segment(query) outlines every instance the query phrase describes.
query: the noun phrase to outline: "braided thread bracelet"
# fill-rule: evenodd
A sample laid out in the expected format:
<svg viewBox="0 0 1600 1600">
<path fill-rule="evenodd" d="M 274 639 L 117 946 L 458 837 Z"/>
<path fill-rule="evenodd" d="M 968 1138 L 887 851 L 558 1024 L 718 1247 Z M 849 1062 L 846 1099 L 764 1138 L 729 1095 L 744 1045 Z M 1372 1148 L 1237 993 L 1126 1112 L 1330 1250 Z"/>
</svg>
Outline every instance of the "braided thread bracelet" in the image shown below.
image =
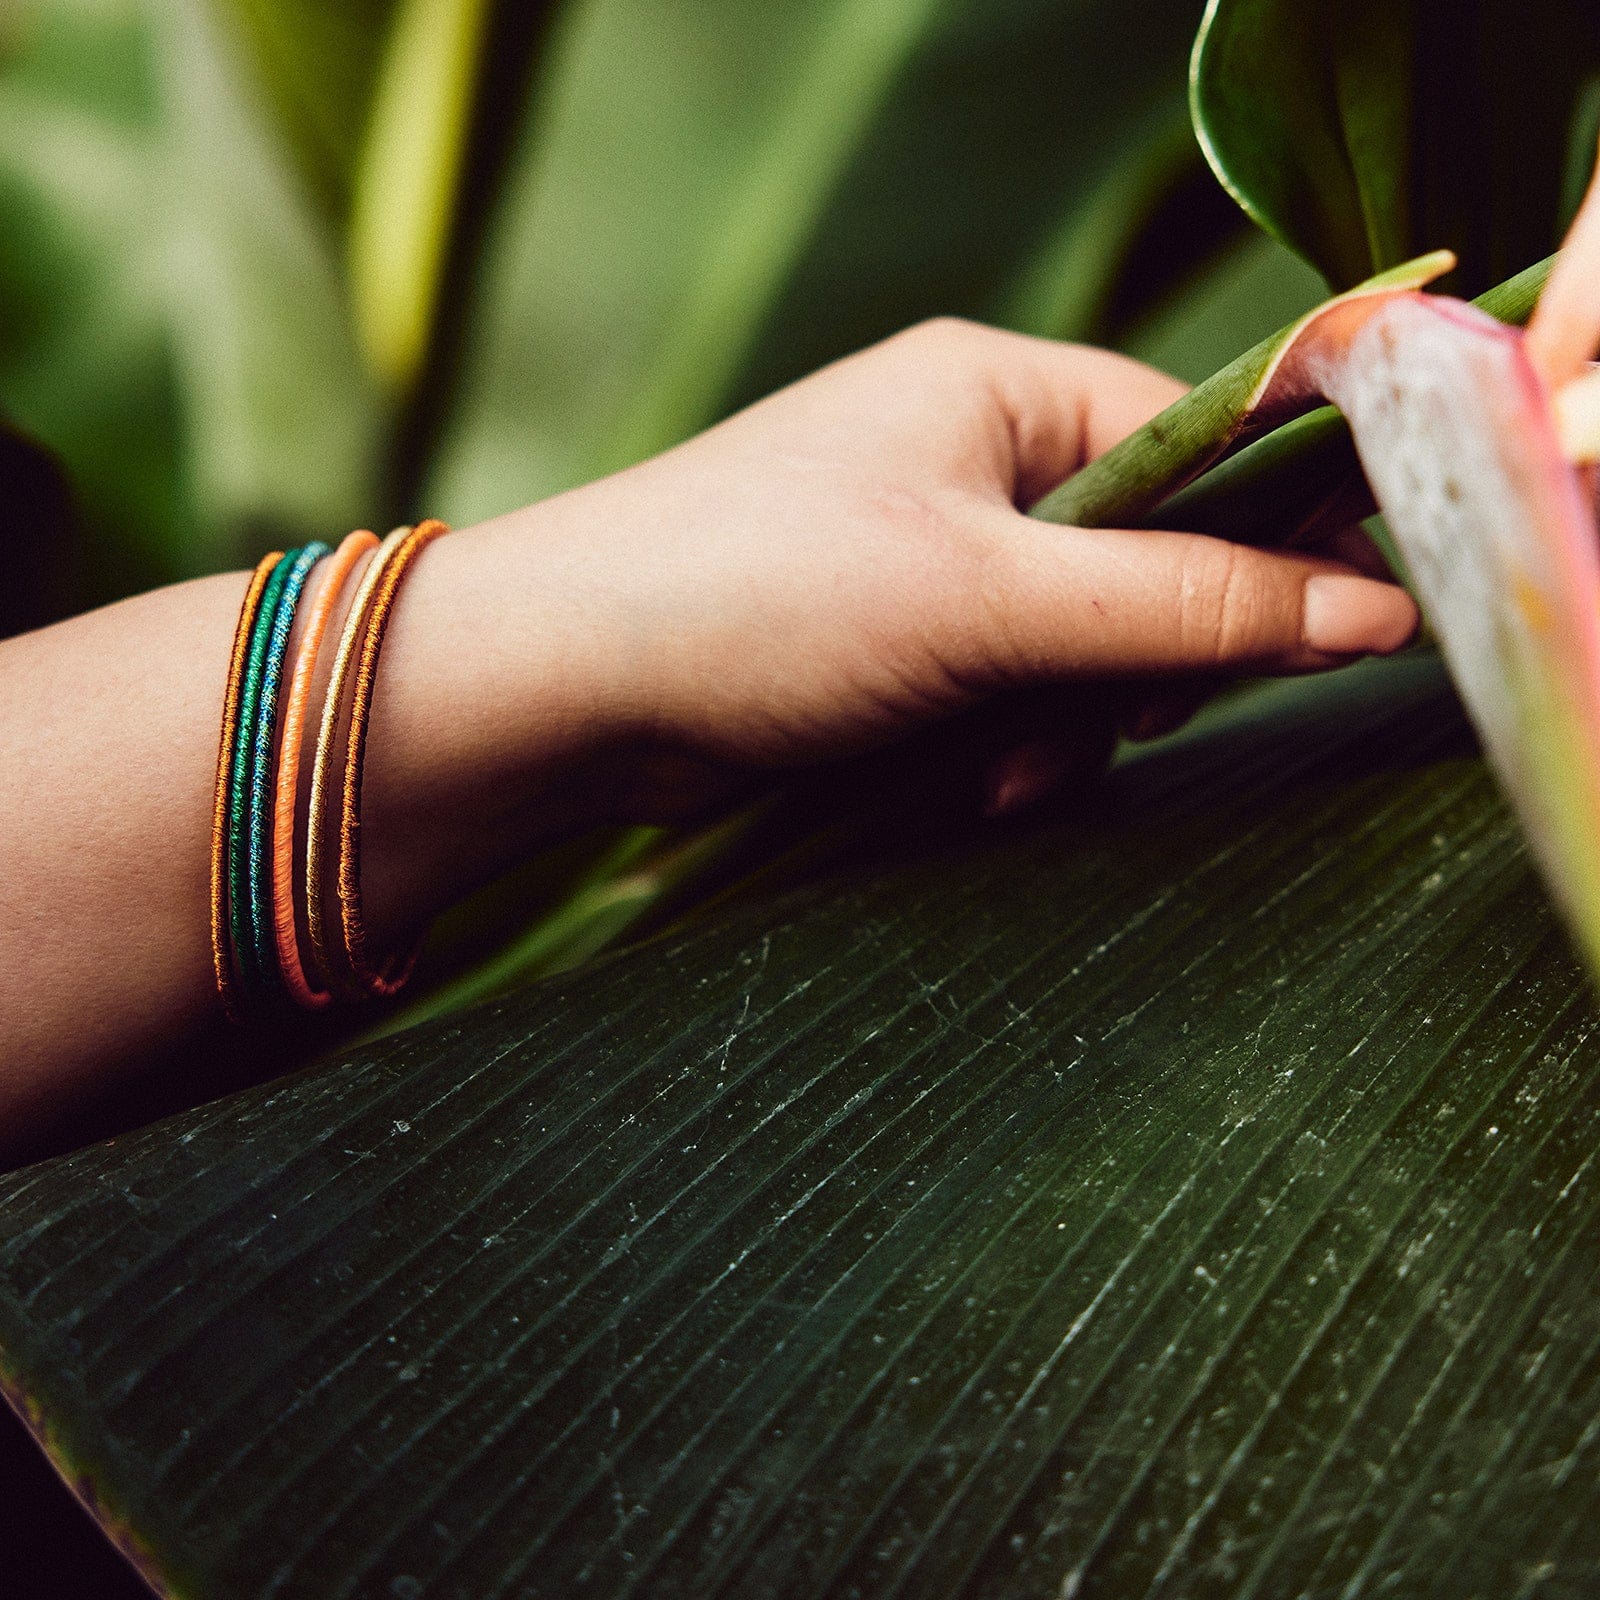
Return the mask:
<svg viewBox="0 0 1600 1600">
<path fill-rule="evenodd" d="M 317 979 L 329 993 L 351 995 L 355 986 L 343 976 L 330 939 L 330 919 L 326 913 L 326 901 L 328 821 L 339 718 L 372 600 L 388 563 L 413 531 L 409 526 L 395 529 L 382 541 L 367 567 L 345 619 L 337 646 L 322 712 L 314 755 L 308 816 L 304 888 L 311 965 Z"/>
<path fill-rule="evenodd" d="M 402 579 L 423 549 L 450 529 L 443 523 L 432 519 L 419 524 L 387 563 L 365 626 L 350 713 L 340 819 L 340 853 L 337 879 L 346 966 L 362 989 L 371 996 L 384 997 L 397 993 L 409 976 L 420 950 L 420 943 L 384 972 L 371 961 L 362 913 L 360 882 L 360 806 L 365 750 L 380 651 Z"/>
<path fill-rule="evenodd" d="M 312 542 L 293 554 L 267 639 L 254 727 L 251 734 L 244 837 L 249 960 L 243 964 L 260 1002 L 266 1003 L 275 997 L 280 987 L 272 911 L 269 845 L 274 748 L 278 722 L 279 689 L 295 615 L 312 569 L 331 551 L 325 543 Z"/>
<path fill-rule="evenodd" d="M 270 578 L 284 554 L 275 551 L 263 558 L 252 574 L 235 631 L 224 704 L 213 815 L 210 890 L 210 928 L 215 982 L 226 1013 L 235 1023 L 242 1020 L 243 1013 L 230 949 L 227 880 L 227 849 L 235 744 L 240 721 L 242 683 L 253 628 Z"/>
<path fill-rule="evenodd" d="M 226 839 L 228 928 L 239 1004 L 247 1012 L 256 989 L 252 967 L 253 952 L 249 936 L 248 886 L 246 881 L 249 772 L 251 748 L 260 701 L 260 689 L 272 624 L 295 553 L 283 554 L 270 573 L 252 624 L 239 694 L 239 715 L 235 734 L 229 785 Z"/>
<path fill-rule="evenodd" d="M 385 997 L 396 993 L 409 975 L 417 954 L 415 949 L 382 971 L 371 961 L 362 913 L 360 883 L 360 804 L 364 757 L 379 656 L 401 581 L 426 545 L 450 530 L 440 521 L 427 521 L 412 529 L 397 530 L 386 539 L 367 570 L 340 643 L 323 717 L 313 775 L 306 876 L 308 920 L 313 955 L 332 988 L 355 997 Z M 328 779 L 336 739 L 338 710 L 352 669 L 354 678 L 345 742 L 345 762 L 340 793 L 338 858 L 336 876 L 341 942 L 337 950 L 329 938 L 325 874 Z"/>
<path fill-rule="evenodd" d="M 381 544 L 366 530 L 350 535 L 334 554 L 321 542 L 267 556 L 251 575 L 233 639 L 219 746 L 211 852 L 210 929 L 215 982 L 227 1016 L 237 1022 L 282 997 L 311 1010 L 328 1004 L 334 992 L 356 997 L 392 995 L 404 984 L 416 953 L 381 971 L 372 963 L 360 910 L 360 785 L 378 661 L 401 581 L 423 547 L 448 530 L 439 522 L 398 529 Z M 303 965 L 295 893 L 295 848 L 301 754 L 324 636 L 357 564 L 375 550 L 346 615 L 321 711 L 307 818 L 304 916 L 311 956 Z M 338 786 L 339 828 L 336 873 L 341 938 L 333 948 L 325 905 L 326 841 L 346 689 L 352 690 Z M 328 566 L 290 665 L 296 615 L 314 569 L 326 559 Z M 309 965 L 325 987 L 314 988 Z"/>
<path fill-rule="evenodd" d="M 226 924 L 232 952 L 233 1011 L 249 1012 L 275 993 L 273 961 L 264 966 L 255 932 L 260 917 L 254 894 L 251 839 L 262 786 L 257 768 L 270 765 L 279 672 L 298 598 L 310 569 L 328 547 L 315 544 L 281 555 L 269 573 L 253 616 L 238 684 L 238 708 L 228 780 L 224 837 Z"/>
<path fill-rule="evenodd" d="M 280 973 L 287 995 L 304 1009 L 319 1009 L 332 1001 L 330 992 L 312 988 L 301 961 L 294 895 L 294 859 L 301 751 L 323 636 L 351 574 L 362 557 L 379 546 L 377 536 L 366 529 L 349 534 L 329 560 L 323 584 L 309 612 L 285 708 L 273 809 L 272 866 L 273 929 Z"/>
</svg>

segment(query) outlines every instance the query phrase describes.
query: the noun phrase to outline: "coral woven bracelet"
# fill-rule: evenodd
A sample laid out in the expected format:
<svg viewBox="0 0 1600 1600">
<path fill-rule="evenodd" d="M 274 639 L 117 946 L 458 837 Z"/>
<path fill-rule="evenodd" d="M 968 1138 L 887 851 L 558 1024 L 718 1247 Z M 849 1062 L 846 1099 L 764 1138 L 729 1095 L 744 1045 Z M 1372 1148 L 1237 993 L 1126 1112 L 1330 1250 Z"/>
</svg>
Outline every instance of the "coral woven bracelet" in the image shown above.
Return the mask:
<svg viewBox="0 0 1600 1600">
<path fill-rule="evenodd" d="M 378 969 L 368 953 L 368 939 L 362 916 L 360 877 L 360 804 L 367 732 L 380 652 L 402 579 L 425 547 L 450 530 L 444 523 L 432 519 L 417 526 L 386 562 L 364 627 L 349 720 L 340 812 L 340 851 L 337 877 L 345 967 L 363 994 L 382 998 L 396 993 L 410 975 L 419 947 L 415 947 L 386 971 Z"/>
</svg>

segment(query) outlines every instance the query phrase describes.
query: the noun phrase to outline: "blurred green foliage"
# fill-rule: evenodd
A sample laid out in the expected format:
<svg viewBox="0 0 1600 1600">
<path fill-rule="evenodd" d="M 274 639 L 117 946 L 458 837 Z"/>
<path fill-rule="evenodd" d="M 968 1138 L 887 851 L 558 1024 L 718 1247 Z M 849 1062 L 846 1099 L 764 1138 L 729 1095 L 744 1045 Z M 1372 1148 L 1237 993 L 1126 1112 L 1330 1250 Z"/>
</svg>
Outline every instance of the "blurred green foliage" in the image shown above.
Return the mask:
<svg viewBox="0 0 1600 1600">
<path fill-rule="evenodd" d="M 1150 0 L 1135 29 L 1109 0 L 815 0 L 758 8 L 727 0 L 568 0 L 556 5 L 420 0 L 0 0 L 0 410 L 65 464 L 84 532 L 74 603 L 249 560 L 267 543 L 433 511 L 459 523 L 505 509 L 662 449 L 755 395 L 921 316 L 956 312 L 1046 333 L 1147 346 L 1182 368 L 1185 330 L 1199 325 L 1194 373 L 1318 291 L 1281 251 L 1241 250 L 1241 223 L 1204 171 L 1186 121 L 1184 67 L 1199 0 Z M 1200 288 L 1197 320 L 1172 301 L 1214 261 L 1243 294 Z"/>
</svg>

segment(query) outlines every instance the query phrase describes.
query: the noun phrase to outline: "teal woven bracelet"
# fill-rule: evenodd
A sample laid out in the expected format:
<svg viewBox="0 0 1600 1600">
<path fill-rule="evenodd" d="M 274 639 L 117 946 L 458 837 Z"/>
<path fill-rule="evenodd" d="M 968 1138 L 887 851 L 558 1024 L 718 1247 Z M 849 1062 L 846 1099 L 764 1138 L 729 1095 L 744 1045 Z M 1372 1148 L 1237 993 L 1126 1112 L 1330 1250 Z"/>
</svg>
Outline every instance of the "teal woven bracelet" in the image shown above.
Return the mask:
<svg viewBox="0 0 1600 1600">
<path fill-rule="evenodd" d="M 330 546 L 318 540 L 290 553 L 290 564 L 272 621 L 262 671 L 251 743 L 247 801 L 246 840 L 249 928 L 252 968 L 260 982 L 260 999 L 269 1000 L 281 994 L 272 899 L 271 827 L 273 814 L 274 770 L 282 676 L 295 616 L 313 568 L 330 552 Z"/>
<path fill-rule="evenodd" d="M 239 695 L 239 711 L 229 782 L 227 837 L 228 924 L 242 1001 L 258 1006 L 273 994 L 274 963 L 263 967 L 253 930 L 258 914 L 253 908 L 250 839 L 256 751 L 264 744 L 269 765 L 276 692 L 263 724 L 263 691 L 278 618 L 292 575 L 299 571 L 307 550 L 327 546 L 310 546 L 284 554 L 271 573 L 251 630 Z M 283 637 L 286 643 L 293 612 L 292 601 Z M 303 574 L 294 588 L 295 601 L 304 584 Z M 264 912 L 270 930 L 270 906 Z"/>
<path fill-rule="evenodd" d="M 229 779 L 226 839 L 229 938 L 242 1002 L 252 997 L 258 989 L 251 970 L 253 954 L 249 937 L 247 866 L 247 826 L 249 783 L 249 757 L 259 698 L 261 678 L 272 623 L 295 552 L 282 556 L 268 579 L 252 626 L 240 683 L 238 716 Z"/>
</svg>

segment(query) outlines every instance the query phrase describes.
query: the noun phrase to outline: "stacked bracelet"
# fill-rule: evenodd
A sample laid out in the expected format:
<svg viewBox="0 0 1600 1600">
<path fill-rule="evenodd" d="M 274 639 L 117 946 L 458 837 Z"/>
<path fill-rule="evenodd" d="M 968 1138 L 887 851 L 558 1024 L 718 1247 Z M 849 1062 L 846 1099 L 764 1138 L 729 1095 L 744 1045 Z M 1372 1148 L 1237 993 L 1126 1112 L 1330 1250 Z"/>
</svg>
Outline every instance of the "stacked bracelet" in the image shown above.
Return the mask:
<svg viewBox="0 0 1600 1600">
<path fill-rule="evenodd" d="M 399 529 L 381 544 L 366 530 L 350 535 L 334 554 L 320 541 L 263 559 L 251 577 L 235 632 L 219 750 L 211 860 L 211 936 L 216 985 L 228 1016 L 239 1021 L 284 997 L 313 1010 L 337 994 L 351 998 L 394 994 L 405 980 L 415 956 L 383 969 L 373 962 L 360 909 L 360 805 L 362 768 L 378 658 L 401 580 L 422 548 L 447 529 L 439 522 Z M 324 635 L 360 560 L 376 549 L 346 614 L 322 706 L 306 821 L 303 907 L 294 903 L 300 758 Z M 339 800 L 338 857 L 335 872 L 339 905 L 337 946 L 328 936 L 331 920 L 325 912 L 327 813 L 337 780 Z M 298 610 L 316 568 L 326 560 L 323 581 L 308 609 L 292 668 L 289 661 Z M 309 960 L 302 961 L 301 923 L 309 941 Z M 342 748 L 343 771 L 333 777 Z"/>
<path fill-rule="evenodd" d="M 252 633 L 242 693 L 240 725 L 236 736 L 228 846 L 229 862 L 230 929 L 248 1010 L 260 1009 L 276 996 L 276 959 L 271 940 L 270 887 L 267 862 L 268 797 L 277 727 L 278 690 L 295 614 L 310 572 L 330 548 L 318 541 L 286 554 L 272 573 Z M 241 817 L 236 797 L 243 800 Z"/>
<path fill-rule="evenodd" d="M 312 988 L 300 958 L 300 944 L 294 897 L 295 823 L 298 808 L 300 757 L 322 639 L 352 571 L 363 555 L 378 547 L 378 537 L 364 529 L 347 536 L 328 564 L 325 580 L 309 612 L 285 710 L 273 813 L 272 893 L 275 944 L 281 978 L 287 995 L 306 1010 L 326 1006 L 332 997 L 328 990 Z"/>
</svg>

